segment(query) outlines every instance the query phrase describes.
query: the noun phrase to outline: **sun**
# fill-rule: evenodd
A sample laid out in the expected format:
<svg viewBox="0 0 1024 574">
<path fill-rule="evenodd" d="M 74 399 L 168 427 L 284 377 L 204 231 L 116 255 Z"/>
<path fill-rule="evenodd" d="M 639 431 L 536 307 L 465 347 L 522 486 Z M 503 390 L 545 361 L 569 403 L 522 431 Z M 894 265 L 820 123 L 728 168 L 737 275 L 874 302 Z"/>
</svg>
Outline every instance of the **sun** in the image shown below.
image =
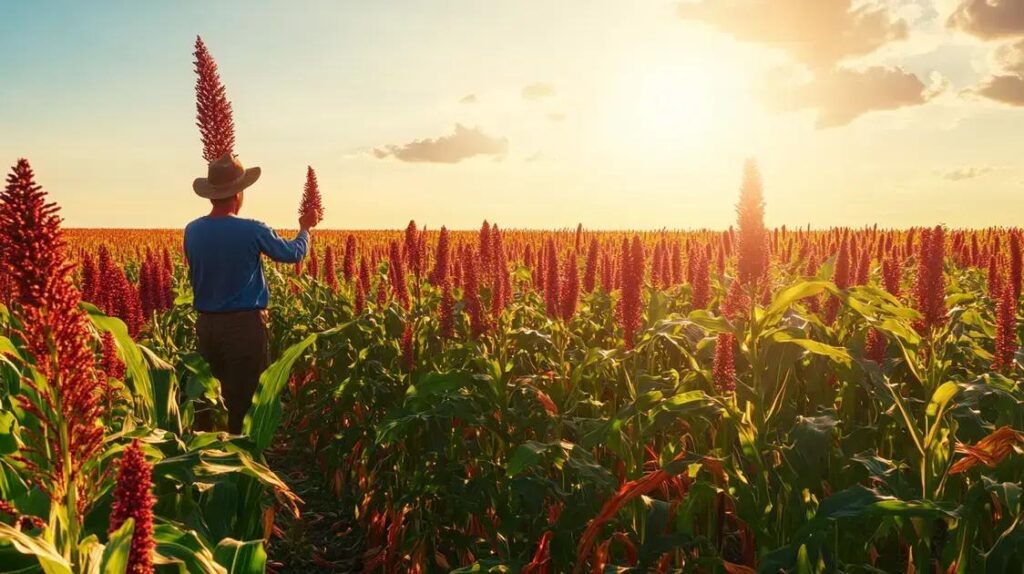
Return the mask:
<svg viewBox="0 0 1024 574">
<path fill-rule="evenodd" d="M 675 153 L 700 144 L 717 130 L 726 128 L 731 122 L 723 106 L 724 91 L 720 73 L 713 68 L 694 61 L 676 62 L 633 66 L 623 70 L 616 78 L 610 90 L 606 112 L 608 128 L 616 139 L 625 141 L 635 150 L 644 154 Z"/>
</svg>

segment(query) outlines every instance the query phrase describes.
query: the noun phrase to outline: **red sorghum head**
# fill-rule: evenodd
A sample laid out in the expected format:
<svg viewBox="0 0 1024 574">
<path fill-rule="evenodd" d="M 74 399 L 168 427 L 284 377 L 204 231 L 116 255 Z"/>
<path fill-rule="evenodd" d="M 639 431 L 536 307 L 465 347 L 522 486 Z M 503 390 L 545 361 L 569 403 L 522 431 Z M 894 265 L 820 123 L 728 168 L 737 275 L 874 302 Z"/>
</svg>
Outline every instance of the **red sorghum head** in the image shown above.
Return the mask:
<svg viewBox="0 0 1024 574">
<path fill-rule="evenodd" d="M 197 79 L 195 89 L 196 95 L 197 121 L 203 145 L 203 157 L 209 164 L 227 154 L 233 153 L 235 138 L 231 106 L 219 76 L 217 66 L 201 38 L 197 36 L 195 45 L 194 62 Z"/>
<path fill-rule="evenodd" d="M 767 231 L 764 224 L 764 206 L 762 182 L 757 164 L 752 160 L 748 160 L 745 165 L 739 201 L 736 208 L 738 219 L 738 277 L 742 285 L 761 283 L 766 279 L 768 259 Z"/>
<path fill-rule="evenodd" d="M 1014 297 L 1012 287 L 1004 285 L 1001 289 L 999 298 L 996 307 L 996 330 L 994 356 L 992 369 L 1006 373 L 1014 370 L 1016 353 L 1018 349 L 1016 312 L 1017 308 L 1017 301 Z"/>
<path fill-rule="evenodd" d="M 946 319 L 945 296 L 945 279 L 943 268 L 945 249 L 945 236 L 944 227 L 937 226 L 933 229 L 925 229 L 921 235 L 917 259 L 917 274 L 914 290 L 915 300 L 918 311 L 923 315 L 920 326 L 924 331 L 944 325 Z"/>
<path fill-rule="evenodd" d="M 628 250 L 623 252 L 621 298 L 619 302 L 618 315 L 623 330 L 625 348 L 630 350 L 634 347 L 636 334 L 642 323 L 642 294 L 646 269 L 646 263 L 644 249 L 639 236 L 634 235 L 632 241 L 628 246 Z"/>
<path fill-rule="evenodd" d="M 734 391 L 736 387 L 735 378 L 735 336 L 730 333 L 720 333 L 717 337 L 712 371 L 713 379 L 716 387 L 719 392 L 730 392 Z"/>
<path fill-rule="evenodd" d="M 562 284 L 561 293 L 559 304 L 561 317 L 565 322 L 569 322 L 575 314 L 580 291 L 580 286 L 578 270 L 577 257 L 575 253 L 572 253 L 565 262 L 565 277 Z"/>
<path fill-rule="evenodd" d="M 307 166 L 307 174 L 298 212 L 301 217 L 310 214 L 315 215 L 315 222 L 318 223 L 322 220 L 324 212 L 321 195 L 316 174 L 314 170 L 311 166 Z"/>
<path fill-rule="evenodd" d="M 135 520 L 126 574 L 150 574 L 154 573 L 153 556 L 155 545 L 153 538 L 153 506 L 151 468 L 147 462 L 137 439 L 125 448 L 119 466 L 116 485 L 114 490 L 109 532 L 112 532 L 121 527 L 128 518 Z"/>
<path fill-rule="evenodd" d="M 89 464 L 102 452 L 104 429 L 102 425 L 103 405 L 101 401 L 104 378 L 97 368 L 90 333 L 89 319 L 79 307 L 81 299 L 73 279 L 73 265 L 67 260 L 57 205 L 47 202 L 46 192 L 36 183 L 29 163 L 22 158 L 14 167 L 0 196 L 0 272 L 11 288 L 11 312 L 19 318 L 20 328 L 17 334 L 47 384 L 38 386 L 30 377 L 22 383 L 34 392 L 17 395 L 20 406 L 38 419 L 40 430 L 22 433 L 25 446 L 20 455 L 29 477 L 58 504 L 66 504 L 68 492 L 77 491 L 79 512 L 84 511 L 99 480 L 81 474 L 96 466 Z"/>
</svg>

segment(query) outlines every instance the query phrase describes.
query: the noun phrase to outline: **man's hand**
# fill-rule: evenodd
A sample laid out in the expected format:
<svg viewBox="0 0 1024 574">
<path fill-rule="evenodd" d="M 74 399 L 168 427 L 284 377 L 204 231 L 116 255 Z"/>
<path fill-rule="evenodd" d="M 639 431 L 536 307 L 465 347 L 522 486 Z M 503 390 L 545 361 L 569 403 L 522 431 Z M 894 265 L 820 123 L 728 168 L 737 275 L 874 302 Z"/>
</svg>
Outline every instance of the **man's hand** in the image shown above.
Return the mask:
<svg viewBox="0 0 1024 574">
<path fill-rule="evenodd" d="M 318 213 L 313 212 L 309 212 L 303 214 L 299 219 L 299 225 L 301 231 L 307 231 L 314 227 L 318 224 L 320 218 Z"/>
</svg>

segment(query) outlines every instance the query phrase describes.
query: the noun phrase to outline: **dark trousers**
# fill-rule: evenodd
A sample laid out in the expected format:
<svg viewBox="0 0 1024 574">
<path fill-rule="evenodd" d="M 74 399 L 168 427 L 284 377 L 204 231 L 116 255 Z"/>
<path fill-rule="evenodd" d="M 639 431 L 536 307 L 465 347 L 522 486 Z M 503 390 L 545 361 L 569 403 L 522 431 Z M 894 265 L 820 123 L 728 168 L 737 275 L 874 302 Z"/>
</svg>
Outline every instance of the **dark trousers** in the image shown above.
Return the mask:
<svg viewBox="0 0 1024 574">
<path fill-rule="evenodd" d="M 196 325 L 199 353 L 208 362 L 212 373 L 221 383 L 221 391 L 227 407 L 229 416 L 229 432 L 236 434 L 241 434 L 243 420 L 249 408 L 261 374 L 269 365 L 269 354 L 266 311 L 244 311 L 240 312 L 218 314 L 200 313 Z"/>
</svg>

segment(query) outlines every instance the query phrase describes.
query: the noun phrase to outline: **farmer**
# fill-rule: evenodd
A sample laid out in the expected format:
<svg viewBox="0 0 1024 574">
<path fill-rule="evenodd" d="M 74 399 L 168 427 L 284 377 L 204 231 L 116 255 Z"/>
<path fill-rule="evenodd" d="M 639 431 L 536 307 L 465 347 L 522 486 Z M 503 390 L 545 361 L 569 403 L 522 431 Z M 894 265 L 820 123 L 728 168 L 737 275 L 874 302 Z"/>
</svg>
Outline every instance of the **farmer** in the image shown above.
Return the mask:
<svg viewBox="0 0 1024 574">
<path fill-rule="evenodd" d="M 261 254 L 281 263 L 297 263 L 305 257 L 310 240 L 309 230 L 316 225 L 315 213 L 299 218 L 300 231 L 293 241 L 283 240 L 266 224 L 237 216 L 243 204 L 244 190 L 257 181 L 261 172 L 259 167 L 245 169 L 235 156 L 226 154 L 209 165 L 207 178 L 196 178 L 192 187 L 197 195 L 210 200 L 212 207 L 210 213 L 189 223 L 185 229 L 184 245 L 198 318 L 196 328 L 199 352 L 210 366 L 212 374 L 220 381 L 229 416 L 229 432 L 241 434 L 243 420 L 258 384 L 259 376 L 268 365 L 269 356 L 266 308 L 268 304 L 269 293 L 263 270 Z"/>
</svg>

